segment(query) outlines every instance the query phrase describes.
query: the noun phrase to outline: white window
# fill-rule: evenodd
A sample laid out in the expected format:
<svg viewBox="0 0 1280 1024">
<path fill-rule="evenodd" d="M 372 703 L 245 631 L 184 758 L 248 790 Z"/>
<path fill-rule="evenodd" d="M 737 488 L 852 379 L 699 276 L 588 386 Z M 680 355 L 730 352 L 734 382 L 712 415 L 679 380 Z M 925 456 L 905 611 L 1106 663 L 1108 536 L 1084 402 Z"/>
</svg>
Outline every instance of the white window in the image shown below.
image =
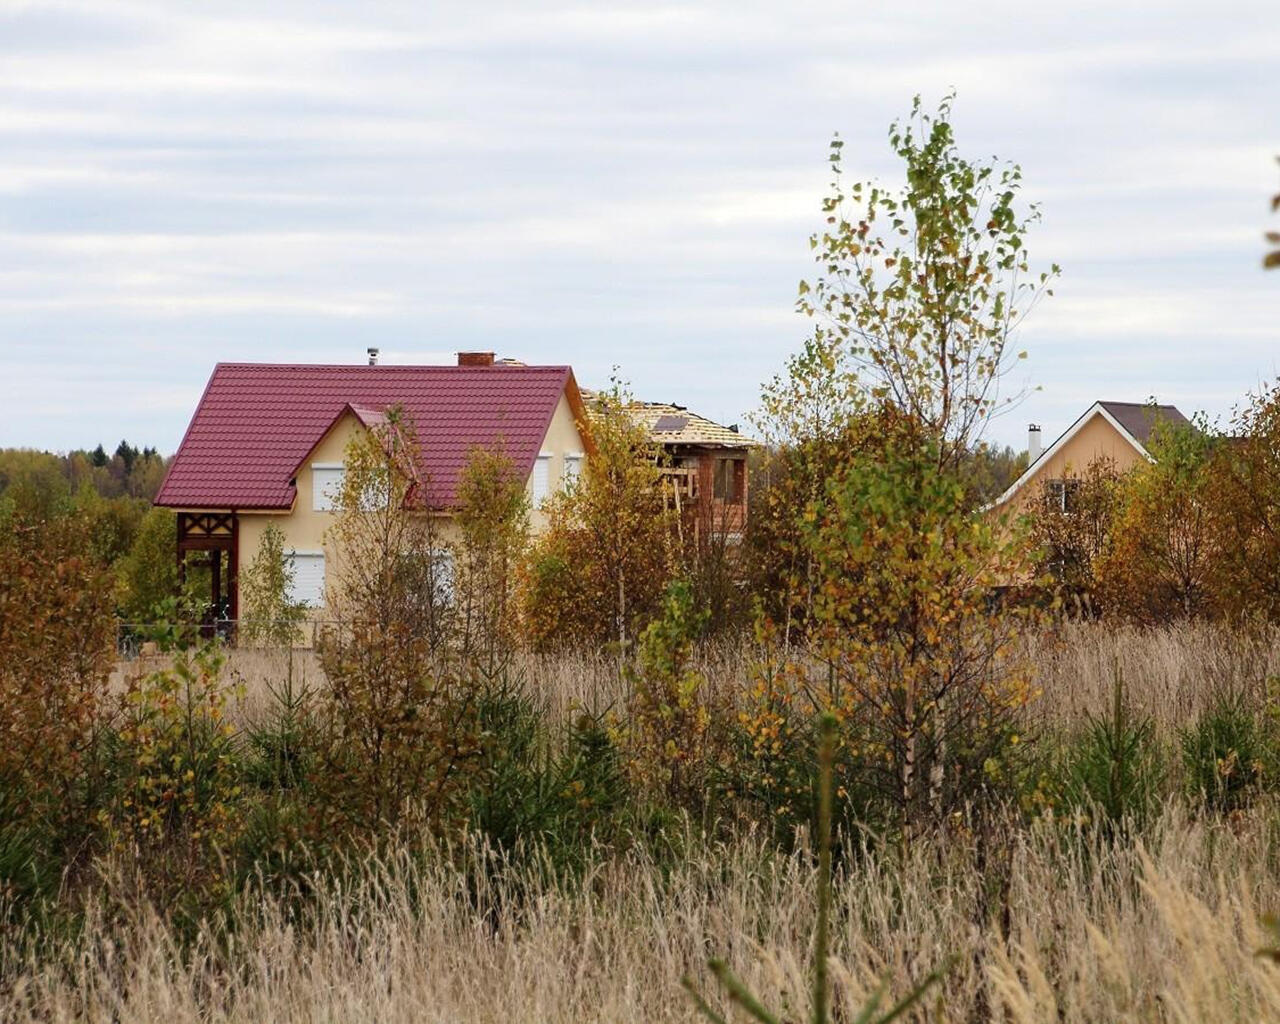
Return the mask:
<svg viewBox="0 0 1280 1024">
<path fill-rule="evenodd" d="M 537 456 L 532 476 L 532 499 L 535 506 L 540 504 L 549 496 L 549 477 L 551 456 L 547 452 Z"/>
<path fill-rule="evenodd" d="M 583 457 L 582 453 L 566 453 L 564 457 L 564 468 L 560 485 L 564 487 L 577 480 L 581 473 Z"/>
<path fill-rule="evenodd" d="M 441 549 L 433 554 L 433 578 L 436 601 L 444 605 L 452 606 L 455 595 L 456 568 L 453 550 L 447 549 Z"/>
<path fill-rule="evenodd" d="M 302 552 L 294 551 L 289 554 L 290 566 L 293 572 L 293 580 L 289 595 L 291 601 L 301 603 L 311 607 L 318 607 L 324 604 L 325 584 L 325 560 L 323 552 Z"/>
<path fill-rule="evenodd" d="M 313 511 L 332 511 L 337 505 L 344 480 L 345 470 L 343 464 L 325 464 L 317 463 L 312 465 Z"/>
</svg>

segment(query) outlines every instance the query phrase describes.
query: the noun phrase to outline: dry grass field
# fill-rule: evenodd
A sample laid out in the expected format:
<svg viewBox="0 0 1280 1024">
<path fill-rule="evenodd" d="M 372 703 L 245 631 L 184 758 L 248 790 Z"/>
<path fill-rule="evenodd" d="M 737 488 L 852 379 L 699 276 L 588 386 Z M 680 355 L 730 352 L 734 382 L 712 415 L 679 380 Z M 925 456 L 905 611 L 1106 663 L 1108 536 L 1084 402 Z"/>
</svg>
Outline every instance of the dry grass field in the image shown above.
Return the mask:
<svg viewBox="0 0 1280 1024">
<path fill-rule="evenodd" d="M 410 841 L 371 857 L 341 878 L 316 876 L 307 911 L 282 897 L 245 892 L 227 911 L 234 928 L 209 927 L 192 949 L 159 916 L 124 899 L 93 904 L 78 934 L 0 940 L 0 960 L 11 983 L 0 992 L 0 1020 L 148 1022 L 692 1021 L 699 1018 L 679 979 L 688 972 L 730 1021 L 734 1018 L 704 966 L 717 953 L 789 1020 L 805 1019 L 815 895 L 813 861 L 804 842 L 790 855 L 749 832 L 715 845 L 690 835 L 680 855 L 660 864 L 642 849 L 595 851 L 575 881 L 540 867 L 536 858 L 505 861 L 472 839 L 444 852 Z M 1137 838 L 1116 840 L 1049 816 L 1028 827 L 964 821 L 911 846 L 867 849 L 838 870 L 832 966 L 836 1005 L 846 1021 L 882 980 L 900 994 L 935 967 L 950 963 L 944 981 L 908 1018 L 917 1021 L 1259 1021 L 1280 1019 L 1280 967 L 1255 953 L 1275 939 L 1261 923 L 1268 911 L 1280 911 L 1280 803 L 1266 795 L 1230 815 L 1207 815 L 1174 797 Z M 1239 637 L 1204 626 L 1149 633 L 1072 625 L 1053 637 L 1035 640 L 1041 694 L 1031 709 L 1028 732 L 1074 726 L 1106 710 L 1118 669 L 1136 706 L 1151 714 L 1157 734 L 1171 741 L 1217 692 L 1251 689 L 1258 698 L 1280 659 L 1275 636 Z M 611 664 L 584 657 L 531 661 L 521 666 L 562 719 L 577 705 L 600 710 L 622 696 Z M 225 670 L 244 684 L 243 717 L 259 713 L 282 674 L 324 682 L 310 653 L 233 652 Z M 710 651 L 704 665 L 717 686 L 742 686 L 750 652 Z M 128 864 L 119 864 L 103 882 L 103 892 L 128 893 Z"/>
<path fill-rule="evenodd" d="M 1068 623 L 1052 634 L 1029 641 L 1031 655 L 1037 665 L 1039 697 L 1029 708 L 1029 726 L 1077 726 L 1087 715 L 1103 713 L 1110 705 L 1117 671 L 1135 708 L 1151 715 L 1159 731 L 1167 736 L 1191 720 L 1221 691 L 1250 690 L 1260 699 L 1267 678 L 1280 675 L 1280 635 L 1270 631 L 1243 635 L 1212 625 L 1185 624 L 1161 630 Z M 579 707 L 598 713 L 621 705 L 627 690 L 612 659 L 587 653 L 549 656 L 523 655 L 512 667 L 512 675 L 532 681 L 554 719 L 563 721 Z M 271 689 L 292 672 L 297 682 L 323 686 L 325 676 L 311 650 L 247 649 L 229 651 L 223 675 L 244 687 L 240 713 L 251 719 L 271 701 Z M 744 692 L 755 653 L 748 643 L 721 643 L 701 648 L 697 665 L 714 689 L 731 694 Z M 121 663 L 116 678 L 153 668 L 158 658 Z"/>
<path fill-rule="evenodd" d="M 697 1019 L 679 979 L 687 971 L 714 989 L 702 965 L 710 953 L 724 954 L 742 977 L 795 1020 L 803 1018 L 808 983 L 805 968 L 814 910 L 812 861 L 802 853 L 780 857 L 747 836 L 661 870 L 642 855 L 601 858 L 578 885 L 556 885 L 532 867 L 481 870 L 478 848 L 448 859 L 401 850 L 369 864 L 349 883 L 323 882 L 313 917 L 299 921 L 270 899 L 246 898 L 234 910 L 239 926 L 230 938 L 210 937 L 183 956 L 165 925 L 148 912 L 121 919 L 91 915 L 83 934 L 37 951 L 5 950 L 5 958 L 29 957 L 23 978 L 0 995 L 0 1019 L 7 1021 L 215 1022 L 641 1021 Z M 1280 1019 L 1280 968 L 1253 955 L 1268 940 L 1258 916 L 1280 903 L 1280 879 L 1275 872 L 1276 807 L 1269 804 L 1224 830 L 1170 810 L 1148 834 L 1147 845 L 1103 848 L 1049 826 L 1011 837 L 1010 873 L 993 879 L 977 866 L 964 834 L 918 846 L 905 861 L 868 854 L 839 877 L 833 955 L 836 1004 L 849 1012 L 884 978 L 896 992 L 954 955 L 943 985 L 912 1020 L 1257 1022 Z M 1007 920 L 990 920 L 991 884 L 1009 887 Z"/>
</svg>

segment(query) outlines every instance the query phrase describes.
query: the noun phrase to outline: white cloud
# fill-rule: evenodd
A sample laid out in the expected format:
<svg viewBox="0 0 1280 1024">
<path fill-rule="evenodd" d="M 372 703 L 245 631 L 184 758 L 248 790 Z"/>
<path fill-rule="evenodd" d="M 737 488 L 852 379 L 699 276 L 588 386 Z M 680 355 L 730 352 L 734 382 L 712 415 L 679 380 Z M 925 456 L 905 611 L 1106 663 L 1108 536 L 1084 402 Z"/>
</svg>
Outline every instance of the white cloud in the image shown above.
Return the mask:
<svg viewBox="0 0 1280 1024">
<path fill-rule="evenodd" d="M 1046 385 L 994 431 L 1020 444 L 1024 415 L 1052 427 L 1087 397 L 1144 397 L 1157 387 L 1216 410 L 1272 372 L 1277 280 L 1257 270 L 1280 146 L 1280 111 L 1266 82 L 1280 35 L 1263 3 L 1165 4 L 1154 18 L 1146 4 L 982 5 L 802 3 L 465 4 L 149 3 L 0 4 L 0 444 L 85 445 L 120 435 L 172 448 L 212 363 L 221 358 L 360 360 L 371 343 L 390 361 L 477 347 L 536 361 L 573 362 L 583 382 L 601 381 L 617 363 L 639 392 L 692 403 L 730 422 L 754 405 L 759 384 L 803 338 L 807 325 L 791 313 L 797 280 L 812 272 L 807 244 L 827 182 L 826 143 L 840 130 L 850 173 L 895 176 L 885 128 L 921 91 L 928 102 L 955 86 L 957 135 L 965 152 L 1017 159 L 1045 218 L 1030 240 L 1034 258 L 1064 264 L 1058 295 L 1035 314 L 1025 333 L 1031 379 Z M 106 379 L 67 375 L 83 366 L 112 368 Z"/>
</svg>

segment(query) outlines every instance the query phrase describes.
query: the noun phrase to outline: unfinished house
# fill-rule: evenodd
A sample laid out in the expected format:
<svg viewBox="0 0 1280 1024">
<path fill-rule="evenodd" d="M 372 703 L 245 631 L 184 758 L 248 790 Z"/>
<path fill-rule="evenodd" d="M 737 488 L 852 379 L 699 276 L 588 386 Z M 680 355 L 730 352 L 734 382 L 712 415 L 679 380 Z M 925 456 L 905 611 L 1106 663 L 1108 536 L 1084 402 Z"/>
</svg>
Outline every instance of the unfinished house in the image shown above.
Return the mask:
<svg viewBox="0 0 1280 1024">
<path fill-rule="evenodd" d="M 646 428 L 652 441 L 661 446 L 665 455 L 663 473 L 669 485 L 668 493 L 695 536 L 704 530 L 737 541 L 746 527 L 748 512 L 748 454 L 760 443 L 739 433 L 737 426 L 724 426 L 674 404 L 635 402 L 630 407 L 633 417 Z"/>
</svg>

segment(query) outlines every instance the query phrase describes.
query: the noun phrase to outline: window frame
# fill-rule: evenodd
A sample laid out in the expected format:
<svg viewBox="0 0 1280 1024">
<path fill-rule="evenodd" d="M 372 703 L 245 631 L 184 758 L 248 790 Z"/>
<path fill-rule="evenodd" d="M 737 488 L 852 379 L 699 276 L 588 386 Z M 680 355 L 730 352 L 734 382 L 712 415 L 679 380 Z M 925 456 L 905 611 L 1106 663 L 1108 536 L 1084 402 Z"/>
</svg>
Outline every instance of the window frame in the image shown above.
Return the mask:
<svg viewBox="0 0 1280 1024">
<path fill-rule="evenodd" d="M 712 494 L 715 499 L 726 504 L 735 505 L 742 503 L 745 486 L 745 460 L 734 456 L 716 456 L 712 473 Z"/>
</svg>

